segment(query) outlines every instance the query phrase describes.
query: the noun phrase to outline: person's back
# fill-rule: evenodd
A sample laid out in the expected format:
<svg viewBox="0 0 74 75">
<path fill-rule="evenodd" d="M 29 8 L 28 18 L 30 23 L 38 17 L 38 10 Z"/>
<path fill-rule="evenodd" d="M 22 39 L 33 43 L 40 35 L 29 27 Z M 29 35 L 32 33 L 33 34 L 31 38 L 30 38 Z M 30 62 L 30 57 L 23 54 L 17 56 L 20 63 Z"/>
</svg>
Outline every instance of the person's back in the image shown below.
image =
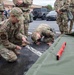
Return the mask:
<svg viewBox="0 0 74 75">
<path fill-rule="evenodd" d="M 43 41 L 47 43 L 55 41 L 54 40 L 54 33 L 52 29 L 51 27 L 50 29 L 50 26 L 46 24 L 40 24 L 35 30 L 32 34 L 31 36 L 32 40 L 36 43 L 42 39 L 42 36 L 43 38 L 44 36 Z"/>
<path fill-rule="evenodd" d="M 44 31 L 49 29 L 50 30 L 51 29 L 49 25 L 45 24 L 41 24 L 34 30 L 41 33 Z"/>
</svg>

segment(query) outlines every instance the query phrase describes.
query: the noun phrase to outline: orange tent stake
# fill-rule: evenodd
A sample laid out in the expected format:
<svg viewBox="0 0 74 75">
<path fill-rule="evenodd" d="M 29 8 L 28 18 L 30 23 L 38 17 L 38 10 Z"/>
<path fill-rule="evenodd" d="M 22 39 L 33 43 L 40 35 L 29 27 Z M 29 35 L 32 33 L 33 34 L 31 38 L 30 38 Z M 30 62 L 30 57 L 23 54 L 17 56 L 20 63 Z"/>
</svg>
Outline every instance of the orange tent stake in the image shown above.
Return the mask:
<svg viewBox="0 0 74 75">
<path fill-rule="evenodd" d="M 62 55 L 62 53 L 63 53 L 66 46 L 66 42 L 64 42 L 61 47 L 56 56 L 56 59 L 59 60 Z"/>
</svg>

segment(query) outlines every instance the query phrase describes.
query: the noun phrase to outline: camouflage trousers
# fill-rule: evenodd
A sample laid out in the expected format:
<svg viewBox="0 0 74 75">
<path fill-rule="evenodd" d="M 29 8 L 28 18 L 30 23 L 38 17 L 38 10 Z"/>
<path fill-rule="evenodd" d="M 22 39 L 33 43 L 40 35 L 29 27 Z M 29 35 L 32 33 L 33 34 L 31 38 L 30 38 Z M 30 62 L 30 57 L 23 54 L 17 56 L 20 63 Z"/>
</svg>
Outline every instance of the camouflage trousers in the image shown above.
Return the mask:
<svg viewBox="0 0 74 75">
<path fill-rule="evenodd" d="M 7 61 L 12 62 L 17 60 L 17 56 L 15 51 L 16 49 L 11 50 L 13 49 L 8 49 L 7 47 L 2 44 L 0 44 L 0 55 Z M 21 40 L 19 41 L 20 40 L 15 40 L 11 43 L 15 44 L 14 43 L 17 45 L 21 45 Z"/>
<path fill-rule="evenodd" d="M 73 24 L 74 20 L 70 20 L 70 22 L 69 33 L 71 33 L 73 26 Z"/>
<path fill-rule="evenodd" d="M 28 33 L 29 23 L 25 23 L 27 24 L 24 24 L 24 33 L 27 37 L 28 35 Z"/>
<path fill-rule="evenodd" d="M 71 20 L 70 21 L 69 33 L 71 33 L 73 27 L 74 17 L 74 11 L 72 12 L 73 16 L 73 19 Z"/>
<path fill-rule="evenodd" d="M 65 12 L 61 14 L 58 14 L 57 17 L 57 22 L 59 29 L 60 30 L 61 34 L 66 33 L 68 33 L 68 17 L 66 12 Z"/>
<path fill-rule="evenodd" d="M 17 60 L 17 56 L 12 50 L 8 49 L 2 45 L 0 45 L 0 55 L 7 61 L 12 62 Z"/>
<path fill-rule="evenodd" d="M 0 17 L 0 22 L 3 21 L 3 18 L 1 14 Z"/>
<path fill-rule="evenodd" d="M 24 21 L 24 33 L 27 37 L 28 36 L 28 32 L 29 24 L 30 19 L 29 12 L 25 12 L 23 13 Z"/>
</svg>

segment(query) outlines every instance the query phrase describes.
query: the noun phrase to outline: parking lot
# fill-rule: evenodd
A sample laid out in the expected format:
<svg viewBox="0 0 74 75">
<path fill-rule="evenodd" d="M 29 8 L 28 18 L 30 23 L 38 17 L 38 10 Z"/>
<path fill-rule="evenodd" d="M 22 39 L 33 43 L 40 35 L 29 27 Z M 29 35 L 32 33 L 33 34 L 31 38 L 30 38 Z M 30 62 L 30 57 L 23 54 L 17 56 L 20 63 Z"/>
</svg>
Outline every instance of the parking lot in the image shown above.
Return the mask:
<svg viewBox="0 0 74 75">
<path fill-rule="evenodd" d="M 40 24 L 43 23 L 50 25 L 50 27 L 55 29 L 55 31 L 59 32 L 59 29 L 57 23 L 56 25 L 56 21 L 49 21 L 38 19 L 36 20 L 31 23 L 30 22 L 29 31 L 33 32 L 32 31 Z"/>
</svg>

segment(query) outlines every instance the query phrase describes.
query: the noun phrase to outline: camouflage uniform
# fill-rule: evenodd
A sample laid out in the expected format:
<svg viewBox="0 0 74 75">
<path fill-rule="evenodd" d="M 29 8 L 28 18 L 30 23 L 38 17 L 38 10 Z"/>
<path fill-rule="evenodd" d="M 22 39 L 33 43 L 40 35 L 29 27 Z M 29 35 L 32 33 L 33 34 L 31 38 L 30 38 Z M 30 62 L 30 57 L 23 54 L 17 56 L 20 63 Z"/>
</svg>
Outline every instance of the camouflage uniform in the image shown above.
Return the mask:
<svg viewBox="0 0 74 75">
<path fill-rule="evenodd" d="M 31 1 L 32 2 L 33 0 L 23 0 L 23 3 L 20 5 L 18 5 L 16 0 L 13 0 L 14 3 L 16 7 L 18 7 L 23 11 L 24 21 L 23 23 L 24 23 L 24 26 L 22 26 L 23 31 L 24 30 L 24 33 L 27 37 L 28 35 L 28 31 L 30 20 L 30 18 L 29 13 L 30 15 L 29 10 L 30 12 L 30 7 L 32 3 L 31 4 L 28 4 L 28 1 Z M 25 2 L 27 1 L 27 3 Z M 20 0 L 18 0 L 18 1 L 19 1 Z M 23 29 L 23 28 L 24 28 L 25 29 Z M 22 24 L 22 25 L 23 25 L 23 24 Z"/>
<path fill-rule="evenodd" d="M 61 33 L 68 33 L 68 18 L 67 13 L 68 5 L 67 0 L 56 0 L 54 4 L 55 9 L 57 13 L 57 24 L 59 25 L 59 29 Z M 61 12 L 63 12 L 59 14 L 57 11 L 59 10 Z"/>
<path fill-rule="evenodd" d="M 28 35 L 28 31 L 30 20 L 29 11 L 29 7 L 23 9 L 27 9 L 25 11 L 23 10 L 24 22 L 24 33 L 27 37 Z"/>
<path fill-rule="evenodd" d="M 20 46 L 22 43 L 22 37 L 26 37 L 20 33 L 20 25 L 21 27 L 20 23 L 12 23 L 11 19 L 10 18 L 6 20 L 4 20 L 4 21 L 0 23 L 0 55 L 5 59 L 10 62 L 12 62 L 16 60 L 17 60 L 17 56 L 14 52 L 14 50 L 16 49 L 17 43 L 18 45 L 20 41 L 21 42 Z M 18 8 L 13 8 L 10 13 L 11 14 L 12 14 L 18 18 L 16 19 L 19 19 L 20 20 L 22 16 L 21 14 L 22 10 Z"/>
<path fill-rule="evenodd" d="M 70 21 L 70 26 L 69 33 L 71 33 L 72 28 L 73 28 L 74 16 L 74 0 L 71 0 L 69 1 L 70 5 L 70 10 L 73 16 L 73 19 L 71 20 Z"/>
<path fill-rule="evenodd" d="M 0 0 L 0 22 L 4 20 L 5 19 L 7 18 L 3 15 L 4 8 L 4 4 L 3 6 L 2 0 Z"/>
<path fill-rule="evenodd" d="M 31 36 L 32 40 L 36 43 L 37 41 L 42 39 L 43 36 L 43 41 L 47 43 L 49 42 L 53 42 L 54 40 L 54 33 L 50 27 L 49 25 L 45 24 L 40 24 L 35 30 L 32 34 Z M 41 39 L 38 38 L 37 33 L 39 33 L 41 37 Z"/>
</svg>

